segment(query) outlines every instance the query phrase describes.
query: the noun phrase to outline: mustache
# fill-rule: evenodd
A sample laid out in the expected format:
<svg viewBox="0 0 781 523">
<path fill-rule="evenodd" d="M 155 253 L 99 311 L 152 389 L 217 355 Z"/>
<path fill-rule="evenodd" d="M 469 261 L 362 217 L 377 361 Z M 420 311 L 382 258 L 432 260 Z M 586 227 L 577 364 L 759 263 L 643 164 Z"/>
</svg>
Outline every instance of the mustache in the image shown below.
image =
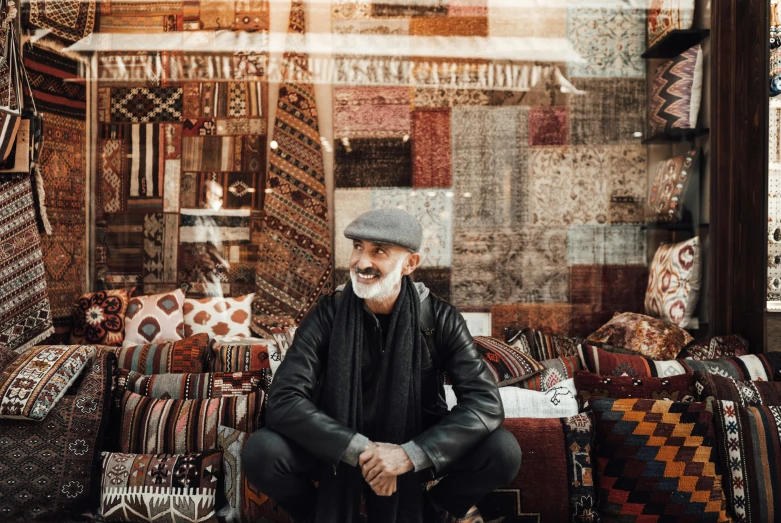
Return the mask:
<svg viewBox="0 0 781 523">
<path fill-rule="evenodd" d="M 364 269 L 360 269 L 357 267 L 353 267 L 353 271 L 357 274 L 362 274 L 368 276 L 375 276 L 380 277 L 383 275 L 382 274 L 379 270 L 371 268 Z"/>
</svg>

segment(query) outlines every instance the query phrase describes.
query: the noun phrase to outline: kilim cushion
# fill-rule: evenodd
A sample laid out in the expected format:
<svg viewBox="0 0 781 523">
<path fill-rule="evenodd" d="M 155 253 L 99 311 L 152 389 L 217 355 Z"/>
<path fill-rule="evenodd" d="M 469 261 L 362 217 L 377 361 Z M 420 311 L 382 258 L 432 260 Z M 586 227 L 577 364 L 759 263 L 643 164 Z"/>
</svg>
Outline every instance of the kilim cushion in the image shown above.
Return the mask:
<svg viewBox="0 0 781 523">
<path fill-rule="evenodd" d="M 499 391 L 504 409 L 505 418 L 554 418 L 574 416 L 579 412 L 574 379 L 567 379 L 546 391 L 542 392 L 515 387 L 500 387 Z M 446 400 L 450 411 L 457 403 L 457 398 L 451 385 L 445 385 Z"/>
<path fill-rule="evenodd" d="M 734 402 L 741 407 L 772 405 L 781 405 L 781 382 L 751 381 L 744 381 L 712 374 L 697 372 L 694 376 L 700 400 L 704 401 L 709 398 Z"/>
<path fill-rule="evenodd" d="M 212 340 L 211 345 L 211 367 L 214 372 L 260 371 L 271 368 L 270 353 L 276 343 L 272 340 L 264 340 L 258 339 L 256 344 L 225 344 Z"/>
<path fill-rule="evenodd" d="M 495 338 L 476 336 L 474 340 L 476 348 L 487 364 L 490 372 L 500 386 L 510 385 L 526 379 L 541 372 L 545 367 L 529 356 Z"/>
<path fill-rule="evenodd" d="M 714 415 L 720 455 L 723 463 L 727 464 L 724 475 L 727 500 L 735 521 L 753 523 L 768 523 L 777 521 L 781 512 L 781 430 L 781 406 L 742 407 L 730 401 L 717 401 L 714 405 Z"/>
<path fill-rule="evenodd" d="M 694 0 L 653 0 L 648 11 L 648 47 L 655 45 L 665 38 L 668 34 L 674 30 L 683 29 L 689 29 L 692 27 L 694 18 Z"/>
<path fill-rule="evenodd" d="M 586 341 L 606 343 L 615 346 L 625 348 L 654 359 L 673 359 L 689 343 L 693 340 L 692 336 L 684 330 L 671 323 L 639 314 L 633 313 L 622 313 L 614 316 L 609 322 L 587 337 Z"/>
<path fill-rule="evenodd" d="M 18 355 L 10 350 L 0 347 L 0 371 L 4 370 Z"/>
<path fill-rule="evenodd" d="M 212 337 L 225 336 L 233 336 L 250 337 L 251 307 L 254 293 L 234 298 L 213 297 L 198 299 L 185 299 L 184 306 L 184 326 L 185 336 L 190 336 L 199 333 L 205 333 Z"/>
<path fill-rule="evenodd" d="M 183 308 L 184 302 L 184 293 L 180 288 L 173 292 L 144 296 L 135 297 L 130 300 L 125 317 L 125 338 L 123 344 L 128 345 L 156 343 L 180 340 L 184 332 Z"/>
<path fill-rule="evenodd" d="M 213 450 L 198 454 L 166 454 L 152 455 L 102 452 L 100 505 L 99 514 L 106 521 L 164 523 L 211 523 L 217 521 L 215 515 L 218 486 L 222 465 L 221 452 Z"/>
<path fill-rule="evenodd" d="M 580 349 L 585 366 L 589 371 L 602 375 L 639 377 L 643 376 L 666 377 L 699 371 L 733 378 L 739 380 L 755 380 L 770 381 L 781 379 L 781 353 L 771 352 L 764 354 L 701 361 L 688 359 L 682 359 L 658 361 L 638 355 L 633 355 L 610 353 L 600 348 L 585 344 Z"/>
<path fill-rule="evenodd" d="M 645 308 L 647 313 L 670 322 L 682 328 L 689 327 L 692 322 L 692 315 L 698 301 L 701 281 L 701 261 L 699 236 L 681 243 L 660 245 L 655 254 L 649 272 L 648 285 L 645 298 Z M 670 358 L 678 354 L 670 354 Z"/>
<path fill-rule="evenodd" d="M 38 421 L 44 419 L 79 376 L 95 354 L 95 347 L 78 345 L 68 346 L 46 345 L 35 347 L 20 355 L 0 373 L 0 419 L 26 419 Z"/>
<path fill-rule="evenodd" d="M 136 372 L 120 369 L 118 380 L 118 389 L 122 391 L 127 390 L 148 397 L 158 399 L 179 399 L 184 400 L 218 398 L 228 396 L 239 396 L 259 391 L 263 385 L 262 372 L 244 372 L 226 373 L 220 372 L 195 374 L 191 373 L 177 374 L 159 374 L 147 376 Z"/>
<path fill-rule="evenodd" d="M 749 354 L 749 348 L 748 343 L 745 339 L 738 335 L 727 335 L 723 336 L 717 336 L 701 340 L 696 340 L 685 347 L 683 351 L 677 356 L 680 358 L 688 358 L 696 360 L 703 360 L 734 357 L 741 356 Z"/>
<path fill-rule="evenodd" d="M 590 401 L 602 397 L 619 399 L 632 398 L 691 402 L 697 399 L 694 376 L 690 374 L 662 378 L 652 377 L 602 376 L 586 371 L 577 371 L 574 380 L 577 391 L 577 401 L 581 410 L 590 410 Z"/>
<path fill-rule="evenodd" d="M 117 355 L 119 368 L 135 371 L 146 375 L 168 373 L 202 373 L 207 367 L 207 360 L 209 356 L 209 337 L 205 334 L 198 334 L 179 341 L 159 344 L 148 344 L 122 347 L 116 351 Z"/>
<path fill-rule="evenodd" d="M 550 334 L 544 332 L 536 329 L 530 329 L 526 328 L 521 330 L 509 329 L 505 329 L 505 339 L 508 344 L 519 349 L 528 354 L 538 361 L 562 357 L 577 356 L 577 347 L 581 343 L 582 339 Z"/>
<path fill-rule="evenodd" d="M 120 446 L 122 452 L 152 453 L 180 453 L 201 452 L 216 448 L 217 434 L 217 427 L 221 424 L 247 432 L 252 432 L 258 428 L 258 422 L 264 395 L 262 391 L 242 396 L 229 396 L 220 398 L 199 400 L 174 400 L 149 398 L 127 391 L 123 395 L 121 406 L 122 415 L 121 419 Z"/>
<path fill-rule="evenodd" d="M 591 402 L 596 427 L 595 448 L 598 481 L 599 511 L 608 520 L 627 522 L 662 521 L 691 522 L 715 522 L 728 521 L 720 472 L 717 468 L 718 459 L 711 413 L 707 411 L 705 404 L 639 399 L 617 399 L 597 398 Z"/>
<path fill-rule="evenodd" d="M 701 99 L 703 70 L 702 48 L 697 44 L 671 60 L 664 62 L 657 67 L 652 83 L 652 90 L 649 102 L 649 123 L 652 135 L 671 132 L 681 129 L 696 128 Z"/>
<path fill-rule="evenodd" d="M 681 219 L 683 208 L 683 202 L 690 179 L 698 174 L 698 163 L 699 157 L 697 149 L 693 149 L 685 154 L 667 159 L 658 163 L 655 177 L 650 189 L 648 199 L 648 206 L 651 212 L 646 218 L 649 222 L 675 222 Z"/>
<path fill-rule="evenodd" d="M 577 356 L 572 357 L 558 358 L 540 361 L 544 368 L 539 374 L 518 382 L 513 385 L 525 389 L 540 391 L 544 392 L 557 385 L 563 381 L 574 377 L 574 373 L 578 370 L 584 369 L 581 358 Z"/>
<path fill-rule="evenodd" d="M 478 506 L 485 521 L 524 522 L 553 522 L 598 523 L 602 521 L 596 510 L 596 497 L 591 455 L 593 447 L 593 425 L 590 413 L 581 413 L 569 418 L 547 419 L 506 419 L 502 426 L 514 435 L 523 449 L 523 463 L 520 471 L 510 483 L 486 496 Z"/>
<path fill-rule="evenodd" d="M 98 349 L 95 361 L 82 372 L 83 377 L 57 403 L 43 421 L 0 420 L 0 522 L 26 521 L 73 521 L 74 515 L 91 508 L 92 481 L 99 481 L 93 474 L 97 467 L 104 434 L 108 423 L 106 408 L 109 402 L 114 362 L 114 354 Z"/>
<path fill-rule="evenodd" d="M 81 344 L 86 343 L 113 346 L 121 346 L 124 339 L 125 325 L 125 316 L 132 291 L 127 289 L 119 289 L 83 294 L 74 305 L 74 327 L 71 337 L 71 344 Z"/>
</svg>

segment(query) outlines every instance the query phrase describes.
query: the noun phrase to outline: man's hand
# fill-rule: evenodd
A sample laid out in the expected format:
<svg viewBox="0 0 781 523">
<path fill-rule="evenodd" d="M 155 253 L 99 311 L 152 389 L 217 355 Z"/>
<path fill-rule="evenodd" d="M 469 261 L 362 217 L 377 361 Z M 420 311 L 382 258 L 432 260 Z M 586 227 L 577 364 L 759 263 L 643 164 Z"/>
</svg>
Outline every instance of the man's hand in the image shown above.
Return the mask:
<svg viewBox="0 0 781 523">
<path fill-rule="evenodd" d="M 413 470 L 414 466 L 403 448 L 399 445 L 384 443 L 373 444 L 371 441 L 359 458 L 359 463 L 364 478 L 376 494 L 380 496 L 391 496 L 396 490 L 396 477 Z"/>
</svg>

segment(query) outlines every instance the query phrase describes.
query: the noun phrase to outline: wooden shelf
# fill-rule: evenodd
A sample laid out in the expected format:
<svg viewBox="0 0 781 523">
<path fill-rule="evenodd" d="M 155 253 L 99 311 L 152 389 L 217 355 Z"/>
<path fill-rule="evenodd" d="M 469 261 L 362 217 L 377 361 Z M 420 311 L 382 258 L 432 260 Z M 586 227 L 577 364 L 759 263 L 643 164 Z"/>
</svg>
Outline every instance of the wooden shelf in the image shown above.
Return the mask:
<svg viewBox="0 0 781 523">
<path fill-rule="evenodd" d="M 685 142 L 692 142 L 698 138 L 709 134 L 709 128 L 698 128 L 696 129 L 686 129 L 676 130 L 666 133 L 655 135 L 642 141 L 642 144 L 667 144 Z"/>
<path fill-rule="evenodd" d="M 710 35 L 710 29 L 690 29 L 688 30 L 674 30 L 662 40 L 644 52 L 641 57 L 645 59 L 664 58 L 673 58 L 679 55 L 688 49 L 699 43 Z"/>
</svg>

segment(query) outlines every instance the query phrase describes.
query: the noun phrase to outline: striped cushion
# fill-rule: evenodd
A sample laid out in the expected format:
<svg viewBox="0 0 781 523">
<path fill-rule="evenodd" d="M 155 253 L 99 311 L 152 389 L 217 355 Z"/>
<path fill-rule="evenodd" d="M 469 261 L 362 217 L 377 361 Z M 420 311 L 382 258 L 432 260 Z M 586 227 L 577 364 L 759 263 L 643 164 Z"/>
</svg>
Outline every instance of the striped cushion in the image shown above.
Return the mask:
<svg viewBox="0 0 781 523">
<path fill-rule="evenodd" d="M 209 373 L 160 374 L 147 376 L 136 372 L 122 369 L 119 373 L 118 382 L 118 388 L 122 391 L 126 390 L 152 398 L 159 399 L 180 399 L 184 400 L 217 398 L 221 397 L 244 395 L 261 390 L 263 377 L 261 372 Z"/>
<path fill-rule="evenodd" d="M 257 342 L 236 344 L 230 343 L 223 343 L 213 340 L 211 344 L 211 371 L 218 372 L 260 371 L 266 369 L 271 369 L 270 350 L 276 345 L 273 340 L 258 339 Z"/>
<path fill-rule="evenodd" d="M 246 432 L 252 432 L 260 427 L 258 420 L 264 395 L 262 391 L 242 396 L 230 396 L 221 398 L 198 400 L 174 400 L 149 398 L 127 391 L 123 395 L 121 406 L 122 417 L 121 421 L 120 446 L 122 452 L 148 454 L 201 452 L 217 448 L 217 429 L 220 424 Z"/>
<path fill-rule="evenodd" d="M 476 336 L 474 340 L 476 348 L 486 363 L 491 374 L 500 386 L 510 385 L 519 382 L 537 374 L 544 370 L 544 366 L 527 355 L 497 339 L 483 336 Z"/>
<path fill-rule="evenodd" d="M 174 342 L 155 344 L 134 345 L 120 348 L 116 351 L 119 368 L 135 371 L 146 375 L 168 373 L 200 373 L 205 371 L 208 354 L 209 338 L 207 334 L 199 334 Z"/>
<path fill-rule="evenodd" d="M 769 405 L 781 405 L 781 382 L 749 381 L 743 381 L 711 374 L 696 372 L 695 378 L 700 395 L 700 400 L 704 401 L 709 397 L 718 400 L 732 401 L 743 407 Z"/>
<path fill-rule="evenodd" d="M 564 381 L 573 378 L 576 371 L 583 369 L 583 366 L 580 357 L 565 357 L 545 360 L 540 362 L 544 368 L 540 373 L 517 383 L 514 386 L 526 389 L 544 392 L 549 390 Z"/>
</svg>

